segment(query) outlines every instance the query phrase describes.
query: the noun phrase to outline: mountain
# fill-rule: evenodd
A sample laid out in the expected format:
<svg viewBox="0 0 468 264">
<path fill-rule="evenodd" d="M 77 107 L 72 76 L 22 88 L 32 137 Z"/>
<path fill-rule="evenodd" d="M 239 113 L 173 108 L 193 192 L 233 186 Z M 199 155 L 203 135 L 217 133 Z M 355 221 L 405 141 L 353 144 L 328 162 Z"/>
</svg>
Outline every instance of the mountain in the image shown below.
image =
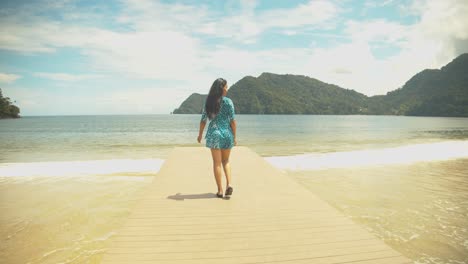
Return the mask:
<svg viewBox="0 0 468 264">
<path fill-rule="evenodd" d="M 384 115 L 449 116 L 468 116 L 468 54 L 462 54 L 451 62 L 440 69 L 426 69 L 414 76 L 401 88 L 383 95 L 368 97 L 353 90 L 348 90 L 332 84 L 325 83 L 313 78 L 297 75 L 281 75 L 270 73 L 263 73 L 258 77 L 246 76 L 230 87 L 227 95 L 235 102 L 236 113 L 243 114 L 361 114 Z M 174 113 L 200 113 L 207 95 L 191 94 Z"/>
<path fill-rule="evenodd" d="M 451 62 L 440 69 L 426 69 L 417 74 L 407 81 L 403 87 L 394 91 L 388 93 L 384 96 L 370 97 L 370 105 L 375 107 L 380 105 L 380 110 L 387 114 L 423 116 L 463 116 L 468 117 L 468 54 L 462 54 Z"/>
<path fill-rule="evenodd" d="M 188 97 L 181 105 L 181 106 L 173 111 L 173 114 L 196 114 L 201 113 L 202 107 L 204 102 L 205 102 L 207 95 L 203 95 L 196 93 L 194 93 Z"/>
<path fill-rule="evenodd" d="M 241 114 L 359 114 L 367 98 L 365 95 L 330 84 L 325 83 L 309 77 L 294 75 L 281 75 L 269 73 L 263 73 L 257 78 L 249 76 L 245 77 L 230 87 L 227 96 L 235 102 L 236 113 Z M 174 110 L 173 114 L 191 114 L 200 113 L 207 95 L 202 95 L 194 93 L 182 103 L 180 107 Z"/>
<path fill-rule="evenodd" d="M 236 112 L 242 114 L 358 114 L 366 99 L 365 95 L 330 84 L 325 83 L 310 77 L 286 74 L 287 75 L 280 75 L 269 73 L 263 73 L 257 78 L 249 76 L 245 77 L 232 86 L 227 95 L 235 102 Z"/>
</svg>

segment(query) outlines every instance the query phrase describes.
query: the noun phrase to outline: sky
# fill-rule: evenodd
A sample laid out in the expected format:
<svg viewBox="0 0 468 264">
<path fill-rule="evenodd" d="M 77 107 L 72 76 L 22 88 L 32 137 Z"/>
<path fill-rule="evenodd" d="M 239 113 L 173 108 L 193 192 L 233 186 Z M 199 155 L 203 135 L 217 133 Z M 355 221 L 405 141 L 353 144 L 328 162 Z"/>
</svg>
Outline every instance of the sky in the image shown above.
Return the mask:
<svg viewBox="0 0 468 264">
<path fill-rule="evenodd" d="M 41 115 L 146 114 L 168 114 L 176 108 L 192 93 L 207 94 L 212 82 L 222 76 L 232 85 L 247 75 L 257 77 L 263 72 L 304 75 L 360 92 L 369 96 L 385 94 L 401 87 L 415 74 L 427 68 L 440 68 L 462 53 L 468 52 L 468 0 L 382 0 L 378 1 L 360 0 L 249 0 L 201 1 L 189 0 L 126 0 L 116 1 L 40 0 L 34 1 L 12 0 L 0 0 L 0 86 L 4 95 L 10 97 L 20 107 L 22 116 Z"/>
</svg>

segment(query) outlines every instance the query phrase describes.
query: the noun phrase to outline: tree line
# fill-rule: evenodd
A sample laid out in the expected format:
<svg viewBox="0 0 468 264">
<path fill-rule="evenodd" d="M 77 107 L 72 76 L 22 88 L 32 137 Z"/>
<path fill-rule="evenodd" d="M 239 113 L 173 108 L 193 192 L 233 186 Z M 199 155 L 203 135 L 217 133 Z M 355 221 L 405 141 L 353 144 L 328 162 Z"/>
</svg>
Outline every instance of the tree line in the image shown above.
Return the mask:
<svg viewBox="0 0 468 264">
<path fill-rule="evenodd" d="M 15 105 L 14 105 L 9 97 L 4 97 L 2 91 L 1 87 L 0 89 L 0 118 L 19 118 L 20 108 Z"/>
</svg>

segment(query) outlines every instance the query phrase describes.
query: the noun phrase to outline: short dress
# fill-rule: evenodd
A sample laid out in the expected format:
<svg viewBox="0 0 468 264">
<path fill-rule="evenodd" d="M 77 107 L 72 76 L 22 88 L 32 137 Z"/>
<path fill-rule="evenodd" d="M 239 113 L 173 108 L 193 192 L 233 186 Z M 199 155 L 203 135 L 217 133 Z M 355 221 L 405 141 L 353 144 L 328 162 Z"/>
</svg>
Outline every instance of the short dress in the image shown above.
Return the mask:
<svg viewBox="0 0 468 264">
<path fill-rule="evenodd" d="M 210 122 L 205 136 L 206 142 L 206 147 L 210 148 L 219 149 L 231 149 L 234 145 L 234 141 L 233 132 L 230 124 L 232 120 L 235 120 L 235 112 L 234 105 L 231 99 L 223 96 L 221 100 L 220 110 L 218 114 Z M 205 108 L 206 101 L 202 110 L 202 114 L 201 121 L 206 122 L 208 118 Z"/>
</svg>

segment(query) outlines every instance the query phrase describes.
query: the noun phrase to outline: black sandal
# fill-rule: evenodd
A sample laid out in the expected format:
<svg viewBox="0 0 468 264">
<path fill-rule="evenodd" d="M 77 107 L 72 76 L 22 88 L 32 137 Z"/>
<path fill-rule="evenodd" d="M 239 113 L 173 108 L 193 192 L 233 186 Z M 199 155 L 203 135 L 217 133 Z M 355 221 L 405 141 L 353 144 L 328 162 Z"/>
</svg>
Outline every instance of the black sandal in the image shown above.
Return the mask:
<svg viewBox="0 0 468 264">
<path fill-rule="evenodd" d="M 226 190 L 226 191 L 225 195 L 229 197 L 231 194 L 232 196 L 233 190 L 233 188 L 232 187 L 228 187 Z"/>
<path fill-rule="evenodd" d="M 223 194 L 221 193 L 216 193 L 216 196 L 219 198 L 223 198 Z"/>
</svg>

